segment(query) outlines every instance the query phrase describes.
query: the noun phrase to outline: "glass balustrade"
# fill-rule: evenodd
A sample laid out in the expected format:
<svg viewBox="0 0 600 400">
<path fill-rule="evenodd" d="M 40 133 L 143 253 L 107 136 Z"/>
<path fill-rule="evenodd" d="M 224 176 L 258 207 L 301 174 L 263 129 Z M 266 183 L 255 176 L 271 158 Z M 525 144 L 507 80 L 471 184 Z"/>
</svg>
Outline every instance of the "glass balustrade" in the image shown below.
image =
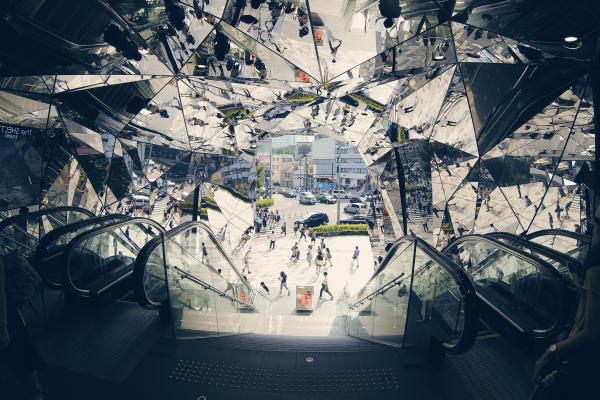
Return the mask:
<svg viewBox="0 0 600 400">
<path fill-rule="evenodd" d="M 443 251 L 449 255 L 465 270 L 472 281 L 479 298 L 520 332 L 537 337 L 550 336 L 561 328 L 561 321 L 565 320 L 565 309 L 566 299 L 565 289 L 562 285 L 563 278 L 553 267 L 539 259 L 522 254 L 516 249 L 491 239 L 476 235 L 460 238 Z"/>
<path fill-rule="evenodd" d="M 472 343 L 475 337 L 476 311 L 474 290 L 465 274 L 448 259 L 419 239 L 415 238 L 406 238 L 393 246 L 379 269 L 365 287 L 355 294 L 348 297 L 348 334 L 381 342 L 408 347 L 426 346 L 431 336 L 444 345 L 448 351 L 457 352 L 466 350 Z"/>
<path fill-rule="evenodd" d="M 55 229 L 43 237 L 40 241 L 35 254 L 34 261 L 37 270 L 42 277 L 46 286 L 56 289 L 62 289 L 64 282 L 65 250 L 70 241 L 82 233 L 94 230 L 113 223 L 130 218 L 123 215 L 111 215 L 102 217 L 88 219 L 69 224 Z"/>
<path fill-rule="evenodd" d="M 70 242 L 66 250 L 66 283 L 70 290 L 75 294 L 82 297 L 92 297 L 100 295 L 112 287 L 129 279 L 133 273 L 134 262 L 142 246 L 165 230 L 157 223 L 147 218 L 133 218 L 80 234 Z"/>
</svg>

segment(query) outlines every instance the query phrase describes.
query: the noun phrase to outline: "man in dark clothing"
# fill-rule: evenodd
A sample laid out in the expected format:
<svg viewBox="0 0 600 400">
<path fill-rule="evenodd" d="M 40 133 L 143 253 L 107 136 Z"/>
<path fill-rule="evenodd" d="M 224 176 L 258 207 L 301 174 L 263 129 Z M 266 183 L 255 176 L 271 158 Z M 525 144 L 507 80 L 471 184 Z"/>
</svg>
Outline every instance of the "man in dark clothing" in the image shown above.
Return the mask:
<svg viewBox="0 0 600 400">
<path fill-rule="evenodd" d="M 288 293 L 288 297 L 291 294 L 289 289 L 287 285 L 287 273 L 286 275 L 284 271 L 281 271 L 280 274 L 279 278 L 280 282 L 280 290 L 279 295 L 283 294 L 282 293 L 282 289 L 285 287 Z"/>
<path fill-rule="evenodd" d="M 393 19 L 400 17 L 401 9 L 399 0 L 379 0 L 379 6 L 380 14 L 386 18 L 383 25 L 387 28 L 390 28 L 393 24 Z"/>
</svg>

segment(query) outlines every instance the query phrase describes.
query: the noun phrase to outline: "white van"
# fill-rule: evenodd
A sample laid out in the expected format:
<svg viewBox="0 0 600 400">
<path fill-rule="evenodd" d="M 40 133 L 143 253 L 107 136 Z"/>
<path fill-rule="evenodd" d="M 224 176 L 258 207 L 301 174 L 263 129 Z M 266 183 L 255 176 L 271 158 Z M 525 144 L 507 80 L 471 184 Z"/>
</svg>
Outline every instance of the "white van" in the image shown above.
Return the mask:
<svg viewBox="0 0 600 400">
<path fill-rule="evenodd" d="M 140 207 L 146 207 L 150 205 L 149 197 L 144 195 L 133 195 L 132 197 L 134 205 Z"/>
<path fill-rule="evenodd" d="M 366 205 L 361 203 L 351 203 L 347 205 L 346 205 L 344 209 L 345 212 L 351 214 L 365 214 L 366 212 Z"/>
</svg>

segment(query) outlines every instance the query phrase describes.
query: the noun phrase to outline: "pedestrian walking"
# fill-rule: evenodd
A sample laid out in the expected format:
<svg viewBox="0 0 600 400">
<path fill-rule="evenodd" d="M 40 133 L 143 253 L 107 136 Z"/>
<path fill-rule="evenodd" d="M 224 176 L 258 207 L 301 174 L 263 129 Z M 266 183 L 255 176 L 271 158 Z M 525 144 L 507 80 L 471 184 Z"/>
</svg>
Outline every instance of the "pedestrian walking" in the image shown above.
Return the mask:
<svg viewBox="0 0 600 400">
<path fill-rule="evenodd" d="M 266 291 L 267 295 L 270 294 L 269 288 L 267 286 L 264 281 L 261 281 L 260 284 L 261 287 Z"/>
<path fill-rule="evenodd" d="M 250 268 L 250 261 L 251 247 L 249 247 L 243 258 L 244 267 L 243 268 L 242 273 L 244 273 L 244 271 L 247 271 L 249 275 L 251 273 Z"/>
<path fill-rule="evenodd" d="M 285 220 L 281 226 L 281 235 L 285 236 L 287 235 L 286 231 L 287 225 L 286 227 L 286 223 Z"/>
<path fill-rule="evenodd" d="M 208 254 L 206 246 L 204 242 L 202 242 L 201 245 L 201 252 L 202 254 L 201 261 L 203 264 L 207 264 L 208 258 Z"/>
<path fill-rule="evenodd" d="M 269 235 L 270 243 L 269 248 L 270 250 L 274 250 L 275 248 L 276 237 L 275 232 L 273 229 Z"/>
<path fill-rule="evenodd" d="M 330 267 L 332 267 L 332 255 L 329 248 L 326 248 L 325 253 L 326 262 L 328 262 Z"/>
<path fill-rule="evenodd" d="M 359 259 L 360 251 L 358 246 L 355 246 L 355 250 L 354 250 L 352 258 L 351 267 L 354 267 L 354 265 L 357 269 L 359 266 Z"/>
<path fill-rule="evenodd" d="M 315 279 L 316 277 L 317 279 L 321 272 L 321 268 L 322 268 L 325 262 L 323 254 L 320 248 L 319 247 L 317 255 L 315 259 L 316 272 Z"/>
<path fill-rule="evenodd" d="M 300 235 L 299 239 L 300 241 L 303 237 L 304 238 L 306 243 L 307 240 L 306 235 L 306 231 L 304 225 L 300 228 Z"/>
<path fill-rule="evenodd" d="M 555 212 L 556 212 L 558 221 L 560 221 L 560 216 L 562 209 L 560 206 L 559 200 L 556 201 L 556 205 Z"/>
<path fill-rule="evenodd" d="M 311 238 L 311 245 L 314 246 L 315 246 L 316 242 L 316 232 L 314 231 L 310 234 Z"/>
<path fill-rule="evenodd" d="M 293 228 L 294 232 L 294 236 L 297 237 L 297 235 L 299 228 L 299 224 L 294 224 Z"/>
<path fill-rule="evenodd" d="M 296 256 L 296 252 L 298 249 L 298 242 L 295 242 L 291 249 L 292 253 L 290 259 L 290 261 L 295 261 Z"/>
<path fill-rule="evenodd" d="M 548 211 L 548 215 L 549 225 L 552 230 L 553 228 L 553 217 L 551 213 L 549 212 Z"/>
<path fill-rule="evenodd" d="M 308 247 L 307 255 L 307 259 L 308 267 L 311 267 L 312 265 L 312 257 L 313 259 L 312 251 L 312 247 L 310 244 Z"/>
<path fill-rule="evenodd" d="M 329 289 L 328 284 L 328 273 L 326 272 L 323 273 L 324 277 L 321 286 L 320 294 L 319 299 L 322 299 L 323 292 L 327 293 L 331 298 L 332 301 L 334 298 Z"/>
<path fill-rule="evenodd" d="M 324 251 L 326 247 L 325 242 L 325 241 L 324 237 L 321 237 L 320 242 L 320 249 Z"/>
<path fill-rule="evenodd" d="M 280 288 L 279 295 L 283 294 L 282 293 L 282 288 L 283 290 L 284 286 L 288 293 L 288 297 L 291 294 L 289 289 L 287 285 L 287 274 L 283 271 L 281 271 L 280 274 L 279 278 L 280 282 Z"/>
<path fill-rule="evenodd" d="M 572 205 L 572 201 L 568 201 L 570 202 L 567 202 L 564 208 L 565 212 L 565 218 L 570 218 L 569 213 L 569 211 Z"/>
</svg>

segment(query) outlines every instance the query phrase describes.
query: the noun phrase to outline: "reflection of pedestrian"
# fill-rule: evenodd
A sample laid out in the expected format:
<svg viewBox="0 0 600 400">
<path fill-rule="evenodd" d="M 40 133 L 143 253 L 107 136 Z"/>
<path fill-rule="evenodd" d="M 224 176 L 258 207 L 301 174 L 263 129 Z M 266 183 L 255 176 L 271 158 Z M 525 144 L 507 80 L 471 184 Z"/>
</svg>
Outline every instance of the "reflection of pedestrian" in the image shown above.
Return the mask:
<svg viewBox="0 0 600 400">
<path fill-rule="evenodd" d="M 313 259 L 312 252 L 312 247 L 310 244 L 308 247 L 307 255 L 307 259 L 308 267 L 311 267 L 312 265 L 312 257 Z"/>
<path fill-rule="evenodd" d="M 293 231 L 294 229 L 294 236 L 297 237 L 297 233 L 299 229 L 299 225 L 298 224 L 294 224 Z"/>
<path fill-rule="evenodd" d="M 549 211 L 548 213 L 548 217 L 550 229 L 553 229 L 553 217 L 551 213 Z"/>
<path fill-rule="evenodd" d="M 569 210 L 572 204 L 572 201 L 568 201 L 570 202 L 567 202 L 564 209 L 565 209 L 565 218 L 570 218 L 569 214 Z"/>
<path fill-rule="evenodd" d="M 323 273 L 324 276 L 321 287 L 319 300 L 320 299 L 322 299 L 323 292 L 327 293 L 331 298 L 332 301 L 334 298 L 330 291 L 329 292 L 328 281 L 328 273 L 326 272 Z"/>
</svg>

